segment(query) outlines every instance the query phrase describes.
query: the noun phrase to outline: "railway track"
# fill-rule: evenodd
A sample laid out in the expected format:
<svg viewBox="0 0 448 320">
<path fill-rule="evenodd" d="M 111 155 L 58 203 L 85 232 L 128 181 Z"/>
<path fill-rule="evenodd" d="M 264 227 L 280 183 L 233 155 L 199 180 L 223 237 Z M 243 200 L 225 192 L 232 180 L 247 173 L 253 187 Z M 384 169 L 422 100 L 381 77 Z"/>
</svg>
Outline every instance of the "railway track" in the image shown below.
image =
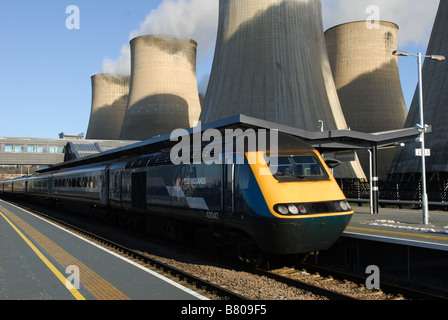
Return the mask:
<svg viewBox="0 0 448 320">
<path fill-rule="evenodd" d="M 347 276 L 331 270 L 320 269 L 322 274 L 314 272 L 285 267 L 269 271 L 260 269 L 248 268 L 235 265 L 226 265 L 229 270 L 234 268 L 241 272 L 256 275 L 261 278 L 268 278 L 272 280 L 301 291 L 310 296 L 312 300 L 400 300 L 406 298 L 417 299 L 434 298 L 434 296 L 419 293 L 412 295 L 403 288 L 392 290 L 393 293 L 387 294 L 381 291 L 369 290 L 355 283 L 363 283 L 358 279 L 351 279 Z M 231 285 L 215 282 L 219 276 L 206 278 L 199 271 L 199 275 L 184 271 L 184 265 L 178 263 L 173 266 L 171 262 L 163 262 L 142 251 L 131 249 L 126 246 L 84 229 L 62 220 L 33 208 L 15 203 L 19 206 L 62 226 L 67 229 L 84 237 L 151 269 L 156 271 L 192 289 L 213 300 L 224 300 L 241 301 L 253 299 L 267 299 L 262 297 L 254 297 L 235 289 Z M 311 270 L 314 266 L 306 266 Z"/>
<path fill-rule="evenodd" d="M 358 300 L 358 299 L 350 295 L 335 291 L 323 288 L 320 284 L 314 283 L 310 281 L 314 276 L 308 273 L 301 271 L 296 270 L 292 268 L 284 268 L 276 270 L 271 271 L 261 270 L 256 271 L 259 275 L 269 277 L 275 280 L 300 289 L 311 292 L 314 294 L 321 296 L 329 300 Z"/>
<path fill-rule="evenodd" d="M 274 279 L 277 281 L 312 292 L 317 295 L 325 297 L 329 300 L 342 300 L 346 301 L 365 300 L 400 300 L 404 299 L 403 296 L 386 294 L 380 290 L 368 290 L 364 287 L 350 281 L 345 280 L 343 281 L 337 280 L 330 276 L 326 277 L 322 276 L 318 273 L 311 274 L 305 270 L 298 270 L 294 268 L 286 267 L 279 269 L 270 271 L 260 270 L 256 270 L 260 274 Z"/>
<path fill-rule="evenodd" d="M 412 300 L 448 300 L 447 296 L 437 292 L 432 292 L 428 289 L 418 288 L 414 288 L 397 284 L 390 283 L 382 280 L 380 286 L 382 291 L 387 292 L 390 296 L 389 300 L 399 300 L 403 299 Z M 338 281 L 349 282 L 360 284 L 364 282 L 365 278 L 361 276 L 353 274 L 349 274 L 345 272 L 305 263 L 301 263 L 300 267 L 319 275 L 323 278 L 332 277 Z"/>
<path fill-rule="evenodd" d="M 310 291 L 316 294 L 325 296 L 330 300 L 447 300 L 447 297 L 437 293 L 430 292 L 415 288 L 388 283 L 382 281 L 379 290 L 368 290 L 364 284 L 365 278 L 361 276 L 350 274 L 344 272 L 302 262 L 295 267 L 285 267 L 269 271 L 263 270 L 256 270 L 260 275 L 264 275 L 292 286 L 296 286 Z"/>
</svg>

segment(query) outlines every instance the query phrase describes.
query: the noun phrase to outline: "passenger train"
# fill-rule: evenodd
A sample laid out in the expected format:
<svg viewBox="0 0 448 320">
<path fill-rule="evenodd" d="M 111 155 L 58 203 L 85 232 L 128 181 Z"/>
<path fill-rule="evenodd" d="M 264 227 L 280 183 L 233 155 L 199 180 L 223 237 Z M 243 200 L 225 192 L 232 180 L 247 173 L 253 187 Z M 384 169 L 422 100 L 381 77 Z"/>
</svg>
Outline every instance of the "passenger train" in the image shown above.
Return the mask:
<svg viewBox="0 0 448 320">
<path fill-rule="evenodd" d="M 242 260 L 253 261 L 262 256 L 292 255 L 328 249 L 339 237 L 350 221 L 353 211 L 324 160 L 317 150 L 299 138 L 282 133 L 278 137 L 278 151 L 274 154 L 268 149 L 245 150 L 239 153 L 234 149 L 224 150 L 222 156 L 241 160 L 207 164 L 203 161 L 199 163 L 173 164 L 169 148 L 158 146 L 137 155 L 117 154 L 116 158 L 95 158 L 89 161 L 74 161 L 66 165 L 49 167 L 32 176 L 0 182 L 0 195 L 22 197 L 61 205 L 97 217 L 140 229 L 154 235 L 182 241 L 193 240 L 203 247 L 237 254 Z M 255 163 L 248 161 L 252 155 L 259 160 Z"/>
</svg>

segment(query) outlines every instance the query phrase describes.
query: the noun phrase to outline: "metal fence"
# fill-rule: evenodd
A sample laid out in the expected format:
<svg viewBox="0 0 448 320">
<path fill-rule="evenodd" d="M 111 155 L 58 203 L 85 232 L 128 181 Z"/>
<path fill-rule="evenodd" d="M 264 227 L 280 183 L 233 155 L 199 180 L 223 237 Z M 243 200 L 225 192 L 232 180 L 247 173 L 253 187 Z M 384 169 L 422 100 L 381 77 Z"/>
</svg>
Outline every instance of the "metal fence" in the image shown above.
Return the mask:
<svg viewBox="0 0 448 320">
<path fill-rule="evenodd" d="M 421 202 L 421 194 L 422 186 L 421 181 L 379 181 L 379 199 L 400 202 Z M 348 199 L 361 200 L 370 200 L 370 185 L 369 181 L 360 179 L 336 179 L 345 195 Z M 427 183 L 427 187 L 428 201 L 434 203 L 448 204 L 448 178 L 441 179 L 435 179 Z"/>
</svg>

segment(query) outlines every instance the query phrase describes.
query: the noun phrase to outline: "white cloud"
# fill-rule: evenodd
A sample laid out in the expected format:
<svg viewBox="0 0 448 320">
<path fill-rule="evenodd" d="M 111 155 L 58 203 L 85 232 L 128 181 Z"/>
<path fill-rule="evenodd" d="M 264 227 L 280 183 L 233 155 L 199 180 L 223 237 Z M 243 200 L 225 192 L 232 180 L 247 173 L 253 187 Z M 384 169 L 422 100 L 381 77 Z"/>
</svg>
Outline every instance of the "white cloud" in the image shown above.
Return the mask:
<svg viewBox="0 0 448 320">
<path fill-rule="evenodd" d="M 181 38 L 189 38 L 195 40 L 198 44 L 198 72 L 202 73 L 209 72 L 209 70 L 202 71 L 201 61 L 210 61 L 213 57 L 213 53 L 215 46 L 218 21 L 218 12 L 219 0 L 163 0 L 157 8 L 151 11 L 146 17 L 139 30 L 135 30 L 130 33 L 129 40 L 138 36 L 147 35 L 169 35 Z M 129 44 L 125 44 L 122 48 L 120 57 L 116 60 L 106 59 L 103 62 L 103 72 L 122 75 L 125 74 L 130 74 L 130 53 Z"/>
<path fill-rule="evenodd" d="M 380 20 L 390 21 L 398 24 L 400 28 L 399 37 L 399 45 L 425 45 L 428 43 L 438 6 L 440 0 L 428 0 L 424 1 L 414 0 L 322 0 L 323 5 L 324 23 L 326 29 L 336 25 L 352 21 L 365 20 L 371 15 L 366 12 L 367 7 L 371 5 L 377 6 L 380 10 Z"/>
<path fill-rule="evenodd" d="M 118 76 L 125 76 L 130 74 L 130 66 L 131 62 L 130 55 L 130 47 L 128 43 L 122 46 L 120 55 L 117 60 L 113 60 L 109 58 L 105 58 L 103 61 L 102 73 L 112 74 Z"/>
</svg>

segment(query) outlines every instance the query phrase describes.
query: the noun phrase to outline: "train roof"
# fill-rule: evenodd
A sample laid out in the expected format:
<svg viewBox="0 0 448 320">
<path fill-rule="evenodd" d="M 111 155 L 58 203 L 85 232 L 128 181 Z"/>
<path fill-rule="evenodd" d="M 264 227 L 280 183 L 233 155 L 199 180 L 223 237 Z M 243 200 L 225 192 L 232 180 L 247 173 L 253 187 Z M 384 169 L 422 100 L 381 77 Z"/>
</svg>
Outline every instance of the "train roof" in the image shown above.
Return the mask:
<svg viewBox="0 0 448 320">
<path fill-rule="evenodd" d="M 203 132 L 210 129 L 216 129 L 222 132 L 227 129 L 255 129 L 276 130 L 280 133 L 293 136 L 303 140 L 321 152 L 331 152 L 371 148 L 374 146 L 381 147 L 386 146 L 417 137 L 421 133 L 415 128 L 411 128 L 385 132 L 373 133 L 365 133 L 348 130 L 334 130 L 319 132 L 313 132 L 287 126 L 272 122 L 243 115 L 237 115 L 222 120 L 198 126 L 194 128 L 186 129 L 179 132 L 179 136 L 192 135 L 197 132 Z M 109 161 L 134 156 L 140 155 L 170 148 L 179 143 L 178 141 L 171 141 L 171 135 L 158 136 L 148 140 L 78 159 L 68 161 L 38 170 L 41 173 L 77 166 Z"/>
</svg>

